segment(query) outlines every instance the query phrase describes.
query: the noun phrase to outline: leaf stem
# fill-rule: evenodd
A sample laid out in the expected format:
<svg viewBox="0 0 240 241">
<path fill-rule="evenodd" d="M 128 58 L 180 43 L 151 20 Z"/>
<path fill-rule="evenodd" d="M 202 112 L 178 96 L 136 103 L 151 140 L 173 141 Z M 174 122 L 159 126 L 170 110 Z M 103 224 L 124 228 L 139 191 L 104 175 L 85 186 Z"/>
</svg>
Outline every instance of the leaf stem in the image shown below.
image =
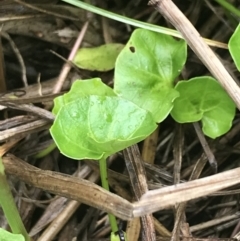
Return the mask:
<svg viewBox="0 0 240 241">
<path fill-rule="evenodd" d="M 109 191 L 108 177 L 107 170 L 106 158 L 104 157 L 99 160 L 100 169 L 100 173 L 102 185 L 102 187 L 108 191 Z M 118 231 L 118 227 L 117 223 L 116 218 L 115 216 L 109 213 L 108 215 L 110 224 L 111 226 L 112 232 L 116 232 Z"/>
<path fill-rule="evenodd" d="M 2 160 L 2 158 L 0 158 L 0 205 L 2 208 L 5 216 L 12 231 L 12 233 L 17 234 L 21 234 L 25 237 L 25 241 L 29 241 L 31 240 L 25 228 L 20 216 L 14 200 L 4 171 L 4 166 Z"/>
<path fill-rule="evenodd" d="M 152 31 L 169 35 L 179 38 L 183 39 L 183 37 L 178 31 L 160 26 L 140 21 L 130 18 L 111 12 L 105 10 L 86 3 L 76 0 L 61 0 L 63 1 L 78 7 L 86 10 L 114 20 L 140 28 L 147 29 Z M 204 39 L 204 40 L 208 45 L 217 47 L 225 49 L 229 49 L 228 48 L 227 44 L 212 40 L 208 39 Z"/>
<path fill-rule="evenodd" d="M 34 154 L 34 158 L 38 158 L 36 159 L 42 158 L 49 154 L 51 152 L 56 148 L 56 146 L 55 142 L 53 142 L 44 149 L 35 155 Z"/>
<path fill-rule="evenodd" d="M 154 25 L 149 23 L 143 22 L 133 19 L 120 15 L 108 11 L 80 1 L 76 0 L 61 0 L 63 1 L 86 10 L 114 20 L 137 27 L 146 29 L 161 33 L 166 34 L 180 38 L 182 38 L 181 34 L 178 31 L 171 29 Z"/>
<path fill-rule="evenodd" d="M 215 1 L 224 8 L 231 13 L 235 14 L 236 16 L 240 17 L 240 10 L 238 9 L 230 3 L 225 0 L 213 0 Z"/>
</svg>

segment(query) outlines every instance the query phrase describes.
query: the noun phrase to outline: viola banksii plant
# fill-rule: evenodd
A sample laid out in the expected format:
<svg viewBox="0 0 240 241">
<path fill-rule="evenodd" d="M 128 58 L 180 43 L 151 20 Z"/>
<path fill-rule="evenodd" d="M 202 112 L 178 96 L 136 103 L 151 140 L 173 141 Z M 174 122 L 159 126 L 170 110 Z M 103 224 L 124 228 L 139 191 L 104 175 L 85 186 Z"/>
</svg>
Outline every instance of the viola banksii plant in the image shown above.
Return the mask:
<svg viewBox="0 0 240 241">
<path fill-rule="evenodd" d="M 93 159 L 99 161 L 102 186 L 108 190 L 106 162 L 107 157 L 119 151 L 144 139 L 157 128 L 157 123 L 161 122 L 170 114 L 177 122 L 182 123 L 201 121 L 203 125 L 203 132 L 208 136 L 214 138 L 224 134 L 230 129 L 235 112 L 235 105 L 217 81 L 210 77 L 201 77 L 192 79 L 188 81 L 179 81 L 175 87 L 174 82 L 181 72 L 187 57 L 187 47 L 185 41 L 181 40 L 178 41 L 169 36 L 137 28 L 133 33 L 126 45 L 122 50 L 116 60 L 114 78 L 114 90 L 107 86 L 98 78 L 86 80 L 77 80 L 68 93 L 55 99 L 53 112 L 56 118 L 50 132 L 58 147 L 63 154 L 73 159 Z M 113 241 L 118 228 L 115 217 L 109 214 L 112 231 L 111 241 Z"/>
<path fill-rule="evenodd" d="M 113 89 L 102 83 L 99 78 L 76 81 L 68 93 L 55 99 L 53 113 L 57 116 L 50 131 L 58 147 L 63 154 L 74 159 L 94 159 L 99 161 L 102 184 L 104 188 L 108 190 L 106 159 L 110 155 L 144 139 L 156 129 L 157 123 L 161 122 L 170 114 L 176 122 L 183 123 L 201 121 L 204 134 L 210 137 L 215 138 L 227 132 L 231 127 L 235 112 L 235 105 L 216 80 L 208 76 L 197 77 L 187 81 L 182 79 L 174 87 L 174 81 L 179 75 L 185 63 L 187 55 L 186 43 L 182 40 L 178 41 L 169 36 L 152 32 L 147 30 L 136 29 L 123 50 L 121 45 L 111 45 L 112 50 L 105 51 L 106 46 L 99 49 L 103 52 L 95 56 L 111 52 L 111 58 L 113 62 L 121 49 L 122 49 L 116 61 L 115 70 L 115 84 Z M 30 239 L 23 225 L 6 179 L 2 162 L 0 162 L 0 204 L 9 223 L 12 233 L 0 228 L 0 238 L 6 240 L 29 241 Z M 239 25 L 229 41 L 229 50 L 239 71 L 240 69 L 239 45 L 240 39 L 240 29 Z M 115 217 L 109 214 L 112 229 L 111 241 L 122 241 L 127 239 L 126 235 L 122 230 L 119 236 Z M 103 71 L 112 69 L 115 65 L 111 61 L 96 68 L 97 62 L 89 69 Z M 75 64 L 87 69 L 85 58 L 76 56 Z M 84 56 L 89 54 L 83 51 Z"/>
</svg>

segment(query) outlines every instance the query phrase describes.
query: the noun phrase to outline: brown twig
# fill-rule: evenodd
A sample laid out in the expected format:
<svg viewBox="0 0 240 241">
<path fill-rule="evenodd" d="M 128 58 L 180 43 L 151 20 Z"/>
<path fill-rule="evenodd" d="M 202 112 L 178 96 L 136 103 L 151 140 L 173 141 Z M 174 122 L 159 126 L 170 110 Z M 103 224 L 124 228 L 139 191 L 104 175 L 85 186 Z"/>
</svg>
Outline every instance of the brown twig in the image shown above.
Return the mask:
<svg viewBox="0 0 240 241">
<path fill-rule="evenodd" d="M 12 49 L 16 55 L 17 58 L 21 67 L 22 73 L 22 79 L 24 86 L 25 87 L 29 86 L 28 85 L 26 73 L 26 67 L 23 59 L 20 52 L 19 51 L 17 47 L 10 36 L 9 35 L 8 33 L 1 31 L 0 30 L 0 35 L 9 41 L 9 43 L 12 48 Z"/>
<path fill-rule="evenodd" d="M 12 155 L 8 155 L 7 157 L 2 157 L 6 172 L 33 186 L 40 188 L 55 194 L 79 201 L 102 210 L 106 212 L 111 213 L 124 220 L 129 220 L 133 218 L 150 214 L 161 209 L 172 206 L 178 203 L 185 202 L 197 198 L 208 195 L 216 191 L 235 185 L 239 183 L 240 168 L 236 168 L 232 170 L 224 172 L 204 178 L 184 183 L 162 188 L 157 190 L 149 191 L 137 202 L 133 204 L 122 198 L 105 190 L 97 185 L 91 182 L 67 175 L 55 172 L 42 170 L 30 165 L 18 158 Z"/>
<path fill-rule="evenodd" d="M 41 235 L 38 239 L 38 241 L 46 241 L 53 240 L 56 236 L 59 233 L 69 220 L 79 207 L 82 204 L 79 202 L 74 200 L 70 200 L 64 208 L 51 223 L 47 228 Z M 99 178 L 99 175 L 95 173 L 92 173 L 88 179 L 88 181 L 95 183 Z M 80 177 L 81 172 L 79 169 L 76 174 L 76 176 Z M 88 173 L 89 175 L 91 172 L 91 170 L 89 170 Z M 85 176 L 81 177 L 84 178 L 84 177 Z"/>
<path fill-rule="evenodd" d="M 193 125 L 194 127 L 200 142 L 208 159 L 209 163 L 211 166 L 214 173 L 218 173 L 217 172 L 218 165 L 214 155 L 207 142 L 205 136 L 204 136 L 200 127 L 199 123 L 195 122 Z"/>
<path fill-rule="evenodd" d="M 13 1 L 28 8 L 35 10 L 39 12 L 53 16 L 59 18 L 68 19 L 74 21 L 79 21 L 79 19 L 78 18 L 74 18 L 70 16 L 66 16 L 61 14 L 58 14 L 58 13 L 47 10 L 44 9 L 39 7 L 32 4 L 29 4 L 20 0 L 15 0 Z"/>
<path fill-rule="evenodd" d="M 67 63 L 65 63 L 59 76 L 55 86 L 54 85 L 53 93 L 57 93 L 60 92 L 64 83 L 65 79 L 71 68 L 71 67 L 72 66 Z M 86 22 L 83 26 L 81 32 L 80 32 L 78 37 L 74 45 L 68 58 L 68 61 L 72 61 L 74 58 L 78 49 L 82 42 L 84 36 L 88 27 L 88 22 Z"/>
<path fill-rule="evenodd" d="M 48 129 L 50 126 L 50 122 L 46 120 L 40 119 L 39 120 L 33 121 L 33 122 L 22 125 L 20 127 L 16 127 L 2 131 L 0 131 L 0 142 L 6 141 L 7 140 L 13 137 L 23 136 L 43 130 Z"/>
<path fill-rule="evenodd" d="M 8 155 L 7 157 L 3 157 L 3 161 L 5 168 L 6 172 L 12 175 L 16 176 L 21 180 L 34 186 L 67 198 L 79 201 L 91 206 L 95 207 L 108 213 L 112 213 L 116 216 L 126 220 L 133 218 L 132 213 L 132 204 L 124 199 L 116 195 L 109 192 L 95 184 L 86 180 L 71 176 L 55 172 L 42 170 L 30 165 L 18 158 L 12 155 Z"/>
<path fill-rule="evenodd" d="M 55 117 L 52 113 L 52 112 L 49 111 L 39 107 L 28 104 L 20 104 L 20 105 L 10 102 L 4 102 L 3 105 L 9 107 L 13 109 L 16 109 L 24 111 L 35 114 L 36 115 L 42 118 L 49 119 L 47 120 L 54 121 Z M 1 100 L 0 102 L 1 104 Z"/>
<path fill-rule="evenodd" d="M 183 127 L 181 124 L 177 124 L 176 126 L 174 142 L 174 147 L 173 151 L 174 157 L 174 184 L 176 184 L 180 183 L 180 176 L 182 164 L 183 149 L 184 137 L 183 131 Z M 172 231 L 172 236 L 171 240 L 173 241 L 175 240 L 179 240 L 180 232 L 180 226 L 183 214 L 185 210 L 185 205 L 176 205 L 175 208 L 175 218 L 174 227 Z"/>
<path fill-rule="evenodd" d="M 148 189 L 146 175 L 142 159 L 137 145 L 134 145 L 130 147 L 123 151 L 127 169 L 128 171 L 131 183 L 135 196 L 136 199 L 139 200 L 143 194 L 147 193 Z M 141 217 L 142 231 L 142 240 L 149 241 L 155 241 L 156 237 L 154 225 L 153 217 L 150 213 L 150 215 L 146 215 Z"/>
</svg>

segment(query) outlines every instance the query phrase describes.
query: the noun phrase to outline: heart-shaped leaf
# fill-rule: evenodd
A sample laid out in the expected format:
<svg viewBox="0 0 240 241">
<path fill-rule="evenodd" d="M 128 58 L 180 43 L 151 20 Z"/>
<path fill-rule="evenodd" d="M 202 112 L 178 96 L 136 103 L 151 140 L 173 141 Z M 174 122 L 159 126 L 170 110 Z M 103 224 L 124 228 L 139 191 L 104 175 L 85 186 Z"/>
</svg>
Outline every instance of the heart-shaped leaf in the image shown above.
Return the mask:
<svg viewBox="0 0 240 241">
<path fill-rule="evenodd" d="M 79 68 L 95 71 L 108 71 L 114 68 L 115 66 L 116 59 L 118 55 L 124 46 L 123 44 L 111 43 L 110 44 L 106 44 L 98 47 L 90 48 L 83 48 L 79 49 L 73 61 Z"/>
<path fill-rule="evenodd" d="M 14 234 L 7 231 L 1 228 L 0 229 L 0 241 L 25 241 L 25 239 L 23 235 L 19 234 Z"/>
<path fill-rule="evenodd" d="M 92 78 L 94 79 L 80 80 L 76 80 L 73 84 L 70 91 L 67 93 L 54 99 L 54 107 L 52 111 L 56 116 L 61 107 L 70 102 L 82 97 L 90 95 L 107 96 L 114 96 L 116 95 L 113 90 L 102 82 L 100 78 Z"/>
<path fill-rule="evenodd" d="M 180 93 L 180 97 L 177 98 L 174 102 L 174 107 L 171 112 L 172 117 L 179 123 L 202 121 L 204 134 L 212 138 L 215 138 L 226 133 L 231 127 L 232 123 L 235 113 L 235 104 L 218 82 L 214 79 L 210 77 L 200 77 L 194 78 L 188 81 L 182 81 L 178 82 L 175 88 Z"/>
<path fill-rule="evenodd" d="M 238 70 L 239 72 L 240 70 L 240 44 L 239 46 L 240 40 L 240 23 L 238 26 L 231 37 L 228 44 L 229 50 L 231 55 Z"/>
<path fill-rule="evenodd" d="M 173 87 L 174 80 L 180 73 L 186 61 L 187 49 L 185 41 L 181 40 L 178 41 L 169 36 L 142 29 L 136 29 L 127 44 L 117 58 L 115 70 L 114 89 L 117 94 L 133 102 L 142 108 L 151 112 L 156 122 L 160 122 L 167 117 L 173 106 L 173 101 L 179 94 Z"/>
<path fill-rule="evenodd" d="M 99 160 L 127 147 L 144 139 L 156 129 L 156 125 L 150 113 L 131 102 L 116 96 L 103 96 L 91 95 L 89 96 L 81 97 L 63 106 L 59 111 L 53 125 L 50 130 L 52 136 L 61 152 L 68 157 L 75 159 L 92 159 Z"/>
</svg>

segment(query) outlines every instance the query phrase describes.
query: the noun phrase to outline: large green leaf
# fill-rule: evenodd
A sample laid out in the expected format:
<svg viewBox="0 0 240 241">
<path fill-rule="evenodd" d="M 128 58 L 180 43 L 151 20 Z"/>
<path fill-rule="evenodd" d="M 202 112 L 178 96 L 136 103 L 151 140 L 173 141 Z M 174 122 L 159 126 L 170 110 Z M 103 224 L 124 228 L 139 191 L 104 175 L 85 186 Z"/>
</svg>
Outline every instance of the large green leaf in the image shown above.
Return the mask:
<svg viewBox="0 0 240 241">
<path fill-rule="evenodd" d="M 0 241 L 25 241 L 25 239 L 23 235 L 19 234 L 14 234 L 7 231 L 1 228 L 0 229 Z"/>
<path fill-rule="evenodd" d="M 178 41 L 169 36 L 142 29 L 138 29 L 133 32 L 130 39 L 125 47 L 119 55 L 116 62 L 115 72 L 114 87 L 115 92 L 121 96 L 133 102 L 142 108 L 151 112 L 156 122 L 161 122 L 168 115 L 172 108 L 174 99 L 178 96 L 178 92 L 173 87 L 174 80 L 180 73 L 186 61 L 187 49 L 185 41 L 181 40 Z"/>
<path fill-rule="evenodd" d="M 79 68 L 95 71 L 93 70 L 102 71 L 108 71 L 114 68 L 115 66 L 116 59 L 118 55 L 124 46 L 125 45 L 114 43 L 109 43 L 111 44 L 106 44 L 98 47 L 90 48 L 83 48 L 79 49 L 73 61 Z"/>
<path fill-rule="evenodd" d="M 240 23 L 231 37 L 228 44 L 229 50 L 231 55 L 238 70 L 239 72 L 240 70 Z"/>
<path fill-rule="evenodd" d="M 54 99 L 54 107 L 52 112 L 53 112 L 56 116 L 61 107 L 70 102 L 73 101 L 77 100 L 79 98 L 90 95 L 107 96 L 114 96 L 116 95 L 113 90 L 102 82 L 100 78 L 92 78 L 94 79 L 80 80 L 76 80 L 73 84 L 70 91 L 67 93 Z"/>
<path fill-rule="evenodd" d="M 150 113 L 129 101 L 116 96 L 103 96 L 91 95 L 76 99 L 76 100 L 64 105 L 59 111 L 53 125 L 50 130 L 52 136 L 61 152 L 65 155 L 74 159 L 93 159 L 97 160 L 110 155 L 144 139 L 157 128 Z"/>
<path fill-rule="evenodd" d="M 202 121 L 204 134 L 212 138 L 215 138 L 221 135 L 226 133 L 231 127 L 232 123 L 235 113 L 235 104 L 218 82 L 214 79 L 210 77 L 200 77 L 194 78 L 188 81 L 181 81 L 175 86 L 176 90 L 180 93 L 180 97 L 177 98 L 174 102 L 174 107 L 171 112 L 172 117 L 179 123 Z"/>
</svg>

